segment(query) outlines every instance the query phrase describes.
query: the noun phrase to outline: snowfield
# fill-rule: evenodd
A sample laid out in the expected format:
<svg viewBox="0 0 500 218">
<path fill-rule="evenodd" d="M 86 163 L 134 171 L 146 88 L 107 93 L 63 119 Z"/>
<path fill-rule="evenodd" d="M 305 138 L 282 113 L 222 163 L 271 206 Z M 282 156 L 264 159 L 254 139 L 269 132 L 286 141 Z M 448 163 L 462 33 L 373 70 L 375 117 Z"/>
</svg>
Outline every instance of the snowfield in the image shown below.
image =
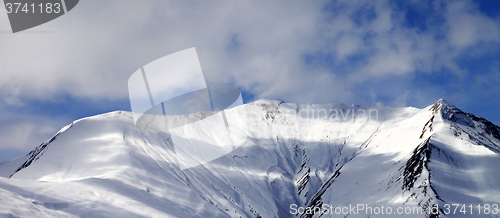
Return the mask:
<svg viewBox="0 0 500 218">
<path fill-rule="evenodd" d="M 0 217 L 500 217 L 500 128 L 484 119 L 462 111 L 442 99 L 424 109 L 410 108 L 391 108 L 381 105 L 366 107 L 342 105 L 300 105 L 268 100 L 260 100 L 225 111 L 226 115 L 246 122 L 234 121 L 231 125 L 245 129 L 247 138 L 243 144 L 224 156 L 189 169 L 181 170 L 170 135 L 163 132 L 143 132 L 136 129 L 131 112 L 117 111 L 78 120 L 60 130 L 57 134 L 26 155 L 0 164 Z"/>
</svg>

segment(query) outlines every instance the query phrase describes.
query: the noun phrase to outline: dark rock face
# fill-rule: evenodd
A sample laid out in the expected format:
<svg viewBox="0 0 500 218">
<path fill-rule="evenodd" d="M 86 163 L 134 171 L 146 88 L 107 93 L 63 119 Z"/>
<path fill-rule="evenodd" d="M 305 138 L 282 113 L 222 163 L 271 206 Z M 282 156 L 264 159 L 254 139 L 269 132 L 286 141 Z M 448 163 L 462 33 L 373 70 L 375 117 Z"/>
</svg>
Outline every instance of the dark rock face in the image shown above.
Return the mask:
<svg viewBox="0 0 500 218">
<path fill-rule="evenodd" d="M 29 166 L 35 161 L 39 159 L 43 154 L 47 148 L 47 146 L 51 143 L 56 140 L 56 138 L 64 131 L 60 131 L 52 137 L 50 138 L 48 142 L 44 142 L 38 146 L 33 150 L 29 152 L 26 156 L 29 156 L 29 158 L 17 169 L 15 171 L 9 178 L 10 178 L 16 173 L 23 169 L 28 167 Z M 67 129 L 71 128 L 72 127 L 74 123 L 72 123 Z"/>
<path fill-rule="evenodd" d="M 451 121 L 451 126 L 455 131 L 455 136 L 459 136 L 465 133 L 465 136 L 470 140 L 474 142 L 479 145 L 482 145 L 495 152 L 500 154 L 500 149 L 493 140 L 500 140 L 500 127 L 495 125 L 489 121 L 485 119 L 463 111 L 457 108 L 444 100 L 440 100 L 432 107 L 440 109 L 442 117 L 446 120 Z"/>
</svg>

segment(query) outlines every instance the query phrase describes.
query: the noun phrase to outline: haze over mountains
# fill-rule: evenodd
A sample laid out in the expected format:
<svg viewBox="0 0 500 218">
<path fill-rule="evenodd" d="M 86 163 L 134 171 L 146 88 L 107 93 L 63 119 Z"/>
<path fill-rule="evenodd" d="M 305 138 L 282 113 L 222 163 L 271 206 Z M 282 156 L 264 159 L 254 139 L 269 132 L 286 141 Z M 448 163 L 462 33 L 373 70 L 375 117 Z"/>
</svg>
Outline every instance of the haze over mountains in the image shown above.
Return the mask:
<svg viewBox="0 0 500 218">
<path fill-rule="evenodd" d="M 423 109 L 411 108 L 391 108 L 381 105 L 366 107 L 342 105 L 300 105 L 268 100 L 260 100 L 225 111 L 228 116 L 240 114 L 246 121 L 247 141 L 233 151 L 211 162 L 181 171 L 169 133 L 140 132 L 134 124 L 131 112 L 117 111 L 78 120 L 67 126 L 25 156 L 0 164 L 0 217 L 401 217 L 470 217 L 481 212 L 481 217 L 498 217 L 493 208 L 500 203 L 500 128 L 487 120 L 462 111 L 443 99 Z M 446 204 L 467 205 L 466 213 L 447 211 Z M 428 213 L 396 214 L 399 208 L 419 208 Z M 310 214 L 306 212 L 308 208 L 333 208 Z M 363 205 L 364 209 L 360 210 L 341 210 L 355 205 Z M 484 214 L 484 205 L 491 205 L 490 214 Z M 379 208 L 379 214 L 369 211 L 365 207 Z M 392 208 L 391 214 L 387 214 L 387 208 Z"/>
</svg>

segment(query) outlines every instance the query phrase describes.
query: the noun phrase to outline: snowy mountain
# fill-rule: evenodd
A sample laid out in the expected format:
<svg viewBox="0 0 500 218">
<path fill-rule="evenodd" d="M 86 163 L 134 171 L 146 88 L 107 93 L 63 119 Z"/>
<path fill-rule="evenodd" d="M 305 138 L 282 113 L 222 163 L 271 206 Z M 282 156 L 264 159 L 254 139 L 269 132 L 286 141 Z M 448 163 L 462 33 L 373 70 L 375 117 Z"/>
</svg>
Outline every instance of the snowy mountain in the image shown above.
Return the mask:
<svg viewBox="0 0 500 218">
<path fill-rule="evenodd" d="M 341 105 L 300 105 L 268 100 L 261 100 L 227 110 L 226 115 L 244 116 L 248 138 L 243 145 L 214 161 L 181 171 L 169 133 L 140 132 L 134 124 L 131 112 L 118 111 L 77 120 L 25 156 L 0 164 L 0 217 L 473 217 L 480 213 L 482 217 L 499 217 L 500 187 L 500 128 L 487 120 L 462 111 L 442 99 L 425 109 L 410 108 L 391 108 L 380 105 L 365 107 Z"/>
</svg>

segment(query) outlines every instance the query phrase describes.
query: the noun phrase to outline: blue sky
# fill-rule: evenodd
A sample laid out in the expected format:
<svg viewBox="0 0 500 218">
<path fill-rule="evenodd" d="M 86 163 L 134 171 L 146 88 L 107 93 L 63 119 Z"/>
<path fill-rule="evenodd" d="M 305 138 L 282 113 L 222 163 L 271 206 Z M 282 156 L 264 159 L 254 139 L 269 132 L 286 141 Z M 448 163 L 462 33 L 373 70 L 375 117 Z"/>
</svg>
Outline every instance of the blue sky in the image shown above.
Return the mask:
<svg viewBox="0 0 500 218">
<path fill-rule="evenodd" d="M 235 1 L 129 1 L 125 4 L 117 0 L 101 1 L 83 0 L 69 13 L 53 21 L 21 33 L 11 34 L 6 14 L 0 13 L 0 113 L 0 161 L 7 160 L 25 153 L 53 135 L 62 127 L 77 119 L 116 110 L 130 110 L 127 87 L 127 78 L 141 66 L 166 55 L 195 46 L 208 84 L 229 84 L 241 88 L 245 103 L 264 98 L 299 103 L 340 103 L 364 105 L 379 103 L 394 107 L 411 106 L 423 108 L 443 97 L 463 110 L 485 118 L 500 125 L 500 8 L 500 2 L 495 0 L 429 1 L 418 0 L 400 1 L 359 1 L 277 1 L 267 2 Z"/>
</svg>

